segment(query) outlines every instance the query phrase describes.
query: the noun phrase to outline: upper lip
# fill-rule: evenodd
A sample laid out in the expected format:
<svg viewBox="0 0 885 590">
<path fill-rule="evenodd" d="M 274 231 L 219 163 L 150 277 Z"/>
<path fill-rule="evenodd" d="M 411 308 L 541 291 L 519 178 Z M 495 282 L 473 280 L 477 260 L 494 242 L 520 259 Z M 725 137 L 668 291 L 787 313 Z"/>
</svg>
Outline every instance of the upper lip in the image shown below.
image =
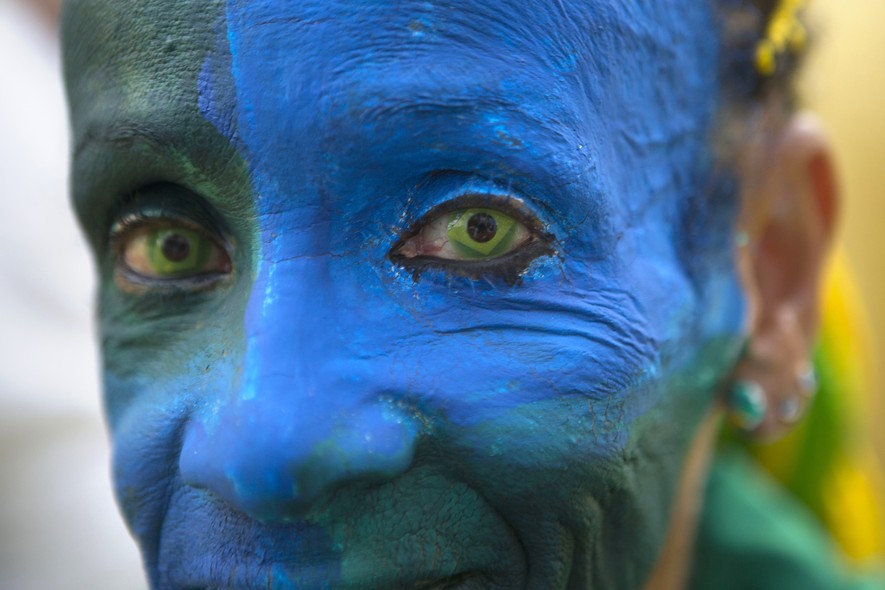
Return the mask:
<svg viewBox="0 0 885 590">
<path fill-rule="evenodd" d="M 452 487 L 458 491 L 457 499 L 470 509 L 487 508 L 491 511 L 487 520 L 499 526 L 485 526 L 470 535 L 449 520 L 441 520 L 437 527 L 432 513 L 419 523 L 365 536 L 349 538 L 347 547 L 336 548 L 323 525 L 309 520 L 267 524 L 257 522 L 201 490 L 184 486 L 172 492 L 155 559 L 148 566 L 153 578 L 161 587 L 177 590 L 269 590 L 274 579 L 283 587 L 288 587 L 285 580 L 300 581 L 295 586 L 307 588 L 332 586 L 346 590 L 459 590 L 501 586 L 498 577 L 519 579 L 519 574 L 480 557 L 470 549 L 492 531 L 507 530 L 506 522 L 489 508 L 480 494 L 465 492 L 466 486 L 430 467 L 418 466 L 393 483 L 381 485 L 352 486 L 339 491 L 316 510 L 331 510 L 335 518 L 350 518 L 343 523 L 351 528 L 365 522 L 381 526 L 388 522 L 387 512 L 374 508 L 384 501 L 405 502 L 418 495 L 426 502 L 431 492 L 448 501 Z M 400 565 L 391 568 L 387 560 L 399 543 L 377 543 L 394 534 L 420 527 L 419 531 L 435 530 L 419 538 L 425 542 L 414 547 L 439 547 L 431 553 L 403 548 L 410 555 L 396 554 Z M 353 568 L 347 576 L 342 570 L 341 560 L 349 556 Z M 365 508 L 361 513 L 344 512 L 357 502 Z M 463 526 L 475 526 L 473 520 Z"/>
<path fill-rule="evenodd" d="M 480 578 L 481 574 L 475 571 L 469 571 L 442 579 L 430 581 L 421 581 L 417 582 L 412 586 L 411 590 L 456 590 L 462 587 L 466 583 L 472 580 Z"/>
<path fill-rule="evenodd" d="M 474 571 L 470 571 L 453 575 L 442 579 L 422 580 L 406 585 L 401 585 L 397 584 L 395 588 L 402 588 L 405 590 L 457 590 L 469 581 L 478 579 L 482 577 L 481 573 Z M 189 586 L 180 590 L 252 590 L 252 587 L 240 586 L 229 586 L 222 583 L 216 584 L 211 583 L 197 587 Z"/>
</svg>

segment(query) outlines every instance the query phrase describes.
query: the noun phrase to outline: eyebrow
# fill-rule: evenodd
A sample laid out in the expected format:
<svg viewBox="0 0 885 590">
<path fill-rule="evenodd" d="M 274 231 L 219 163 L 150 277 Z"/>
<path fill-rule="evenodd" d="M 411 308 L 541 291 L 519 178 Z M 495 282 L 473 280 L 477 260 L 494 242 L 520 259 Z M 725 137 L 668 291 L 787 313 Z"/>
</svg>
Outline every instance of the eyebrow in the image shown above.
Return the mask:
<svg viewBox="0 0 885 590">
<path fill-rule="evenodd" d="M 171 149 L 175 142 L 167 132 L 162 131 L 154 125 L 132 121 L 109 124 L 91 128 L 85 132 L 83 136 L 76 144 L 73 151 L 73 159 L 77 160 L 85 149 L 93 145 L 98 145 L 118 149 L 130 148 L 139 143 L 158 149 Z"/>
<path fill-rule="evenodd" d="M 97 195 L 107 193 L 107 187 L 112 187 L 109 192 L 118 195 L 129 192 L 141 184 L 173 178 L 178 170 L 183 176 L 193 165 L 194 151 L 189 149 L 187 143 L 188 136 L 182 130 L 182 125 L 174 126 L 162 118 L 158 121 L 142 120 L 133 117 L 108 120 L 93 120 L 84 125 L 84 130 L 73 145 L 71 162 L 72 200 L 78 209 L 95 199 Z M 182 160 L 186 161 L 191 165 L 183 165 Z"/>
</svg>

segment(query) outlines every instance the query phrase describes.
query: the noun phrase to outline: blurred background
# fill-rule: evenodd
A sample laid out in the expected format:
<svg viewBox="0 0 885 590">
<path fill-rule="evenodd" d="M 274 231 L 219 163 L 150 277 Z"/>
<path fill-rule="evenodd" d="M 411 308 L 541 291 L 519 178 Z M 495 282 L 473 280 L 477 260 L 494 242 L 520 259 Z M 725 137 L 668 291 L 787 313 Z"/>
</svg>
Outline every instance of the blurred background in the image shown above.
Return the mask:
<svg viewBox="0 0 885 590">
<path fill-rule="evenodd" d="M 3 180 L 0 216 L 5 222 L 0 237 L 0 360 L 0 590 L 142 590 L 146 588 L 135 547 L 118 516 L 110 489 L 108 446 L 98 398 L 98 368 L 91 317 L 93 269 L 67 203 L 67 122 L 60 77 L 55 21 L 60 0 L 0 0 L 0 131 L 0 176 Z"/>
<path fill-rule="evenodd" d="M 53 21 L 60 0 L 0 0 L 0 75 L 6 82 L 0 95 L 0 178 L 4 178 L 4 194 L 0 201 L 0 218 L 8 220 L 0 237 L 0 309 L 4 310 L 0 333 L 0 527 L 0 590 L 144 590 L 135 544 L 128 537 L 112 501 L 108 471 L 109 451 L 98 402 L 97 364 L 91 319 L 92 269 L 66 201 L 67 147 L 66 126 Z M 818 112 L 832 133 L 846 197 L 840 239 L 866 303 L 870 337 L 885 335 L 885 200 L 881 194 L 885 185 L 885 2 L 881 0 L 813 0 L 811 18 L 818 45 L 807 67 L 802 91 L 807 107 Z M 885 416 L 885 397 L 880 380 L 870 389 L 878 410 L 869 416 Z M 885 365 L 885 346 L 880 342 L 870 363 L 877 372 Z M 881 456 L 885 457 L 885 430 L 871 419 Z"/>
<path fill-rule="evenodd" d="M 885 224 L 885 33 L 885 3 L 880 0 L 811 0 L 810 21 L 816 37 L 816 47 L 806 68 L 802 93 L 806 106 L 817 113 L 827 126 L 833 141 L 843 189 L 843 217 L 839 234 L 840 245 L 847 257 L 866 307 L 869 336 L 874 342 L 872 397 L 877 410 L 871 415 L 885 417 L 885 392 L 882 379 L 885 366 Z M 871 419 L 871 429 L 877 440 L 880 458 L 885 458 L 885 428 Z"/>
</svg>

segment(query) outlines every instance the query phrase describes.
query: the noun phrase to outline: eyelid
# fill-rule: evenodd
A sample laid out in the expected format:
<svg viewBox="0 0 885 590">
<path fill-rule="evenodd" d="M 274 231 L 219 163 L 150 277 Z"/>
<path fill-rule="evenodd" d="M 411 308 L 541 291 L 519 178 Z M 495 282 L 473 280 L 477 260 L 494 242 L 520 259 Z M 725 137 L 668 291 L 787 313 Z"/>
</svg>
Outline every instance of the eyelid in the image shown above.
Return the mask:
<svg viewBox="0 0 885 590">
<path fill-rule="evenodd" d="M 109 233 L 109 240 L 112 245 L 119 242 L 123 237 L 146 226 L 153 226 L 158 228 L 169 227 L 182 227 L 198 233 L 217 242 L 229 250 L 230 244 L 225 236 L 185 216 L 158 209 L 144 209 L 125 214 L 114 222 Z"/>
<path fill-rule="evenodd" d="M 107 240 L 106 251 L 115 252 L 121 237 L 146 225 L 158 227 L 182 227 L 194 231 L 215 242 L 232 256 L 236 245 L 225 225 L 212 208 L 200 195 L 185 187 L 173 183 L 157 182 L 145 186 L 129 193 L 122 199 L 110 219 L 109 227 L 106 231 Z"/>
<path fill-rule="evenodd" d="M 126 230 L 142 223 L 166 223 L 179 225 L 205 234 L 216 239 L 227 246 L 231 246 L 230 233 L 224 218 L 220 216 L 213 205 L 197 191 L 173 182 L 157 181 L 142 185 L 119 196 L 105 219 L 104 235 L 108 240 L 122 230 Z"/>
</svg>

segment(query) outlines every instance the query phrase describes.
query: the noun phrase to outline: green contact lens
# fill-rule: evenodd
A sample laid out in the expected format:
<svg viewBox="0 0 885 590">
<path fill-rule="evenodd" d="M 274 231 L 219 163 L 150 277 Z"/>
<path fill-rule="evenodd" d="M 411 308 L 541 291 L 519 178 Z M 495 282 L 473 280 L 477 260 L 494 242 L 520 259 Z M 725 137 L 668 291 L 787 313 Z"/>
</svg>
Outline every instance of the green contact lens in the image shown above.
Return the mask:
<svg viewBox="0 0 885 590">
<path fill-rule="evenodd" d="M 153 275 L 162 278 L 174 278 L 196 274 L 203 272 L 215 245 L 210 240 L 196 232 L 183 228 L 164 228 L 151 231 L 145 237 L 145 258 Z"/>
<path fill-rule="evenodd" d="M 456 253 L 466 259 L 485 259 L 497 257 L 507 253 L 512 247 L 519 223 L 512 217 L 494 209 L 478 208 L 471 208 L 453 212 L 450 216 L 447 228 L 447 235 L 450 245 Z"/>
</svg>

